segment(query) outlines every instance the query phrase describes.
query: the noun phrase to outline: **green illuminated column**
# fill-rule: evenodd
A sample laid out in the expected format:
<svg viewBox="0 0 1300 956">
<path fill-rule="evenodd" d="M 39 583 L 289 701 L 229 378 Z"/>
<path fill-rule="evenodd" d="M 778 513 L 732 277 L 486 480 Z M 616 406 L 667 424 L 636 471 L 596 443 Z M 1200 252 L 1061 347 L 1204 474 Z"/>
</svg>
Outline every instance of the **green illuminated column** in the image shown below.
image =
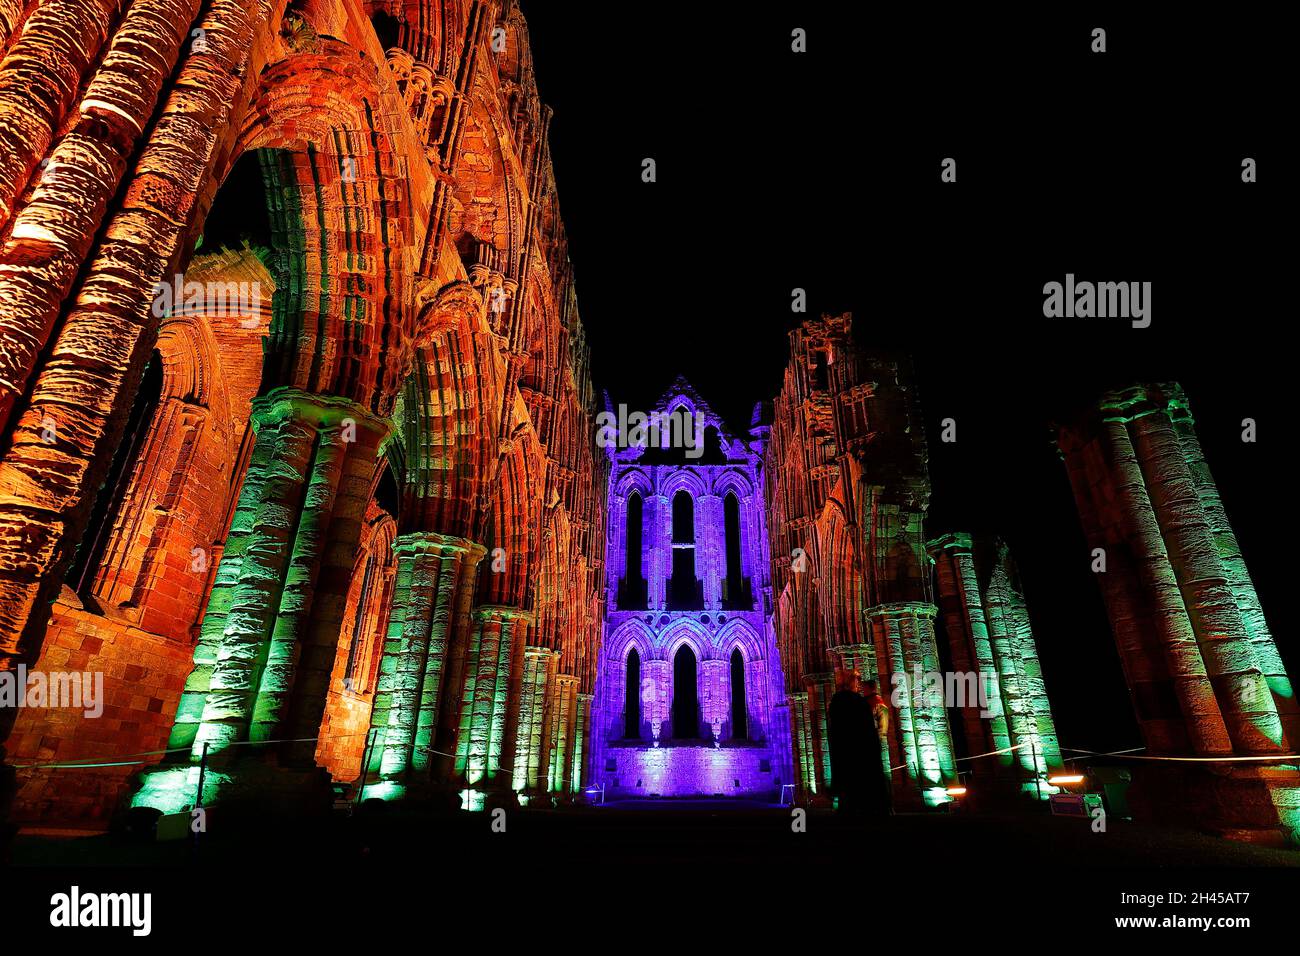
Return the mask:
<svg viewBox="0 0 1300 956">
<path fill-rule="evenodd" d="M 546 779 L 543 769 L 548 766 L 549 740 L 547 717 L 548 690 L 552 687 L 557 670 L 559 656 L 555 651 L 538 647 L 527 647 L 524 656 L 523 678 L 521 687 L 517 741 L 513 766 L 514 770 L 513 783 L 514 789 L 533 797 L 546 793 Z"/>
<path fill-rule="evenodd" d="M 584 783 L 584 763 L 587 753 L 586 743 L 588 731 L 591 725 L 591 712 L 594 695 L 587 693 L 577 693 L 577 700 L 573 752 L 571 793 L 581 793 Z"/>
<path fill-rule="evenodd" d="M 1297 718 L 1293 687 L 1285 673 L 1194 430 L 1185 395 L 1176 383 L 1142 384 L 1104 395 L 1098 405 L 1059 430 L 1058 437 L 1090 546 L 1105 553 L 1108 567 L 1098 575 L 1148 751 L 1173 756 L 1275 755 L 1295 750 Z M 1293 764 L 1217 763 L 1162 763 L 1144 767 L 1133 791 L 1135 810 L 1148 816 L 1175 819 L 1247 840 L 1300 840 L 1300 770 Z"/>
<path fill-rule="evenodd" d="M 830 758 L 828 740 L 829 704 L 836 689 L 834 671 L 804 675 L 804 685 L 807 689 L 807 717 L 810 733 L 810 762 L 816 785 L 813 789 L 814 793 L 828 793 L 831 780 Z"/>
<path fill-rule="evenodd" d="M 562 674 L 557 676 L 555 695 L 556 705 L 553 712 L 549 791 L 564 799 L 571 793 L 572 773 L 572 751 L 575 727 L 579 678 L 572 675 Z"/>
<path fill-rule="evenodd" d="M 1201 756 L 1231 753 L 1231 742 L 1176 581 L 1136 457 L 1123 421 L 1107 417 L 1088 421 L 1079 430 L 1064 429 L 1058 439 L 1090 546 L 1104 554 L 1107 569 L 1095 573 L 1106 603 L 1146 745 L 1155 753 L 1180 753 L 1187 749 Z"/>
<path fill-rule="evenodd" d="M 1001 546 L 987 586 L 984 602 L 990 643 L 998 676 L 997 686 L 1013 744 L 1020 746 L 1014 757 L 1040 793 L 1047 789 L 1036 782 L 1045 780 L 1049 773 L 1062 767 L 1063 762 L 1025 604 L 1009 573 L 1006 548 Z"/>
<path fill-rule="evenodd" d="M 458 611 L 471 591 L 477 566 L 485 552 L 483 546 L 466 539 L 425 532 L 400 535 L 395 543 L 397 568 L 392 610 L 380 666 L 377 690 L 371 718 L 373 753 L 369 769 L 386 781 L 428 780 L 436 763 L 437 733 L 448 696 L 455 696 L 459 689 L 448 681 L 449 661 L 458 645 L 457 632 L 463 625 Z M 400 789 L 381 787 L 366 791 L 375 797 L 396 795 Z"/>
<path fill-rule="evenodd" d="M 1280 717 L 1227 578 L 1217 542 L 1201 505 L 1201 494 L 1185 456 L 1185 448 L 1169 417 L 1175 413 L 1191 422 L 1180 393 L 1150 396 L 1144 389 L 1119 406 L 1106 409 L 1113 416 L 1128 416 L 1127 424 L 1184 604 L 1187 608 L 1208 676 L 1215 690 L 1234 749 L 1240 753 L 1284 752 L 1285 742 Z"/>
<path fill-rule="evenodd" d="M 812 755 L 811 728 L 808 716 L 808 694 L 802 692 L 788 695 L 793 756 L 800 792 L 805 799 L 818 793 L 816 775 L 814 771 L 815 763 Z"/>
<path fill-rule="evenodd" d="M 293 565 L 285 587 L 297 607 L 309 605 L 304 625 L 294 616 L 294 645 L 279 648 L 286 653 L 285 679 L 292 689 L 287 702 L 287 718 L 275 721 L 280 735 L 296 742 L 281 746 L 281 762 L 298 767 L 315 767 L 317 746 L 314 739 L 321 731 L 366 509 L 370 498 L 379 441 L 388 431 L 357 429 L 335 454 L 320 457 L 329 461 L 329 470 L 318 467 L 309 488 L 300 530 L 314 524 L 312 549 L 320 552 L 314 584 L 306 574 L 295 575 Z M 278 692 L 273 699 L 277 714 L 286 715 L 284 698 Z M 280 632 L 282 616 L 275 628 Z"/>
<path fill-rule="evenodd" d="M 863 643 L 834 646 L 830 649 L 839 656 L 844 670 L 858 673 L 862 681 L 877 680 L 877 676 L 874 645 Z"/>
<path fill-rule="evenodd" d="M 507 788 L 514 770 L 500 766 L 501 757 L 507 750 L 506 731 L 510 707 L 518 705 L 518 698 L 510 699 L 511 678 L 516 648 L 522 650 L 524 635 L 532 618 L 531 613 L 512 607 L 486 605 L 473 609 L 474 625 L 467 650 L 465 674 L 461 700 L 460 727 L 458 738 L 456 772 L 471 790 Z"/>
<path fill-rule="evenodd" d="M 976 674 L 981 687 L 990 689 L 988 715 L 981 714 L 980 700 L 968 700 L 951 709 L 960 716 L 968 753 L 975 755 L 1008 748 L 1012 744 L 1005 714 L 997 688 L 997 673 L 973 556 L 971 536 L 962 532 L 944 536 L 930 543 L 929 548 L 935 560 L 938 598 L 954 672 Z M 986 759 L 999 768 L 1010 767 L 1014 761 L 1013 754 Z"/>
<path fill-rule="evenodd" d="M 168 746 L 190 748 L 189 764 L 197 763 L 206 745 L 211 763 L 226 767 L 232 744 L 289 737 L 294 729 L 289 718 L 297 687 L 304 718 L 320 703 L 318 670 L 325 656 L 332 656 L 338 631 L 329 625 L 338 615 L 336 600 L 346 600 L 346 580 L 332 572 L 333 550 L 355 553 L 365 501 L 357 489 L 359 477 L 373 470 L 377 446 L 389 426 L 353 403 L 281 387 L 253 401 L 254 448 L 194 654 L 195 666 L 188 678 Z M 161 765 L 145 773 L 133 803 L 172 811 L 193 803 L 191 773 L 174 765 Z M 237 771 L 230 769 L 208 776 L 207 799 L 211 799 Z M 280 755 L 294 765 L 300 755 L 289 749 Z M 252 774 L 255 762 L 247 761 L 243 770 Z M 303 736 L 316 736 L 318 725 Z"/>
<path fill-rule="evenodd" d="M 877 658 L 883 673 L 888 670 L 888 691 L 896 720 L 891 732 L 897 739 L 905 778 L 913 787 L 902 789 L 898 774 L 893 777 L 896 792 L 904 803 L 920 798 L 930 805 L 950 799 L 941 792 L 957 778 L 943 694 L 931 692 L 927 685 L 927 675 L 940 673 L 934 623 L 937 607 L 924 602 L 901 602 L 869 608 L 867 615 L 877 636 L 878 651 Z"/>
<path fill-rule="evenodd" d="M 1218 552 L 1224 577 L 1231 590 L 1258 665 L 1271 691 L 1286 739 L 1293 752 L 1300 744 L 1300 705 L 1266 620 L 1238 542 L 1231 526 L 1195 431 L 1192 417 L 1185 401 L 1170 408 L 1173 427 L 1179 438 L 1187 465 L 1212 539 Z"/>
</svg>

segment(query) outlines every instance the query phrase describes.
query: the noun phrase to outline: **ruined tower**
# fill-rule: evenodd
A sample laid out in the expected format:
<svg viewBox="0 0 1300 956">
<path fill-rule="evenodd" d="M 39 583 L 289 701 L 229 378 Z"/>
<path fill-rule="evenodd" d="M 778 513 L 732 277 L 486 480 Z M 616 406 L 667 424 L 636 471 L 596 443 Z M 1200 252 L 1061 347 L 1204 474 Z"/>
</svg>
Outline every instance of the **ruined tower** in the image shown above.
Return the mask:
<svg viewBox="0 0 1300 956">
<path fill-rule="evenodd" d="M 935 628 L 936 608 L 923 526 L 929 495 L 926 446 L 906 361 L 858 349 L 851 337 L 850 315 L 810 319 L 790 333 L 791 359 L 776 401 L 764 464 L 771 544 L 774 620 L 786 678 L 798 782 L 806 796 L 824 795 L 831 781 L 827 745 L 827 708 L 838 668 L 857 670 L 887 695 L 910 675 L 940 670 Z M 922 694 L 900 694 L 887 746 L 896 801 L 903 806 L 946 803 L 957 774 L 945 705 Z"/>
<path fill-rule="evenodd" d="M 767 535 L 760 465 L 763 448 L 761 433 L 738 438 L 685 380 L 678 378 L 649 414 L 649 433 L 626 434 L 627 415 L 610 412 L 604 443 L 610 458 L 606 634 L 602 649 L 594 745 L 596 774 L 608 797 L 716 795 L 777 799 L 788 779 L 788 735 L 779 658 L 763 602 L 768 580 Z"/>
</svg>

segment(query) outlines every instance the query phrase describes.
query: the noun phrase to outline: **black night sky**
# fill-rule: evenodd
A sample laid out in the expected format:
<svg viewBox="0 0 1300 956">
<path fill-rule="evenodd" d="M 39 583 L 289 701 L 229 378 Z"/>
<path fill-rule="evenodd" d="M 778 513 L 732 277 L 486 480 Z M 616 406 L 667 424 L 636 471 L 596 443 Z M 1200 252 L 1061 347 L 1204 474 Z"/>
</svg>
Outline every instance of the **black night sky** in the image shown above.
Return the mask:
<svg viewBox="0 0 1300 956">
<path fill-rule="evenodd" d="M 598 384 L 634 408 L 646 408 L 679 372 L 742 430 L 756 401 L 774 396 L 787 360 L 791 289 L 806 288 L 810 313 L 852 311 L 862 344 L 902 349 L 913 355 L 932 456 L 931 535 L 955 529 L 1001 533 L 1018 559 L 1064 747 L 1111 749 L 1140 743 L 1063 466 L 1051 442 L 1050 422 L 1111 385 L 1172 378 L 1185 384 L 1208 458 L 1288 667 L 1300 668 L 1300 651 L 1283 618 L 1288 563 L 1277 560 L 1276 529 L 1291 527 L 1296 509 L 1285 485 L 1290 349 L 1284 326 L 1296 309 L 1279 294 L 1291 267 L 1282 257 L 1285 169 L 1269 163 L 1280 115 L 1271 108 L 1275 59 L 1255 48 L 1247 71 L 1232 62 L 1247 42 L 1230 24 L 1131 25 L 1094 9 L 1088 16 L 916 15 L 911 21 L 711 5 L 606 6 L 596 19 L 587 5 L 524 0 L 541 95 L 555 110 L 551 150 Z M 1042 286 L 1069 273 L 1093 281 L 1152 281 L 1152 326 L 1136 330 L 1123 320 L 1052 320 L 1042 316 Z M 1239 178 L 1245 156 L 1258 160 L 1261 182 L 1247 186 Z M 1090 31 L 1108 26 L 1108 53 L 1089 52 Z M 939 183 L 940 160 L 957 158 L 958 183 Z M 792 28 L 808 30 L 809 53 L 790 53 Z M 957 443 L 938 442 L 940 419 L 957 420 Z M 1257 420 L 1259 443 L 1241 442 L 1241 421 Z M 656 159 L 658 182 L 642 183 L 641 161 Z"/>
</svg>

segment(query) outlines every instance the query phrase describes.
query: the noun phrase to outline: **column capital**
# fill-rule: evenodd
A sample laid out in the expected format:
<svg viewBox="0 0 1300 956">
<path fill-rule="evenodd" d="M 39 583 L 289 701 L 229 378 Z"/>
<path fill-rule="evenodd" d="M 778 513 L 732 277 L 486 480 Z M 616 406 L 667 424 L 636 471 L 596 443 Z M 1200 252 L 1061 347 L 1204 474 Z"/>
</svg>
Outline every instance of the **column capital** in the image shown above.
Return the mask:
<svg viewBox="0 0 1300 956">
<path fill-rule="evenodd" d="M 834 645 L 829 648 L 832 652 L 843 655 L 851 653 L 864 653 L 874 651 L 874 646 L 864 642 L 853 643 L 838 645 Z"/>
<path fill-rule="evenodd" d="M 1108 392 L 1103 395 L 1098 405 L 1104 421 L 1127 423 L 1150 415 L 1163 413 L 1173 420 L 1192 421 L 1188 402 L 1181 386 L 1175 382 L 1150 384 L 1139 384 L 1123 389 Z"/>
<path fill-rule="evenodd" d="M 880 617 L 905 617 L 909 616 L 934 618 L 938 614 L 938 609 L 934 604 L 927 602 L 898 602 L 879 605 L 866 610 L 865 614 L 868 619 Z"/>
<path fill-rule="evenodd" d="M 253 399 L 251 405 L 251 417 L 255 427 L 292 418 L 313 421 L 319 426 L 336 427 L 349 419 L 381 439 L 387 436 L 393 427 L 390 420 L 376 415 L 367 408 L 352 400 L 340 397 L 315 394 L 286 386 L 281 386 Z"/>
<path fill-rule="evenodd" d="M 535 618 L 533 612 L 512 606 L 500 605 L 480 605 L 472 609 L 473 616 L 481 620 L 486 620 L 490 618 L 498 618 L 504 620 L 521 620 L 527 623 L 532 623 Z"/>
<path fill-rule="evenodd" d="M 449 553 L 462 553 L 476 560 L 486 554 L 486 546 L 466 538 L 433 532 L 409 532 L 397 536 L 393 546 L 398 554 L 413 554 L 418 552 Z"/>
<path fill-rule="evenodd" d="M 971 534 L 967 532 L 952 532 L 940 536 L 927 542 L 925 547 L 932 555 L 940 551 L 947 550 L 966 552 L 973 550 L 973 539 Z"/>
</svg>

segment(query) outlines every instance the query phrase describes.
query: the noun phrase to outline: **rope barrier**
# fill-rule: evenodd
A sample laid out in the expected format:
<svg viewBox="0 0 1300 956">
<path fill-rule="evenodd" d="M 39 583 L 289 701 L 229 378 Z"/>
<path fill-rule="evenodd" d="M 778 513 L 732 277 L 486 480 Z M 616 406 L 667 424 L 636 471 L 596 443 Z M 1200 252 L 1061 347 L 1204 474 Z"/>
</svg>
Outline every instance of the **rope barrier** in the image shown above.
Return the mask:
<svg viewBox="0 0 1300 956">
<path fill-rule="evenodd" d="M 53 762 L 10 765 L 17 769 L 82 769 L 86 768 L 143 765 L 151 762 L 146 760 L 128 760 L 123 758 L 155 756 L 193 751 L 193 747 L 179 747 L 124 755 L 120 758 L 95 762 L 91 757 L 69 762 Z M 227 746 L 255 746 L 289 743 L 303 743 L 368 736 L 368 732 L 326 735 L 322 737 L 276 739 L 257 741 L 230 741 Z"/>
<path fill-rule="evenodd" d="M 1249 762 L 1269 763 L 1274 762 L 1293 762 L 1300 761 L 1300 754 L 1268 755 L 1255 755 L 1211 757 L 1145 756 L 1138 756 L 1129 751 L 1119 751 L 1111 753 L 1101 753 L 1071 748 L 1062 748 L 1063 752 L 1076 753 L 1099 757 L 1116 756 L 1122 759 L 1157 762 L 1210 763 L 1226 763 Z M 1131 748 L 1137 750 L 1146 748 Z"/>
</svg>

